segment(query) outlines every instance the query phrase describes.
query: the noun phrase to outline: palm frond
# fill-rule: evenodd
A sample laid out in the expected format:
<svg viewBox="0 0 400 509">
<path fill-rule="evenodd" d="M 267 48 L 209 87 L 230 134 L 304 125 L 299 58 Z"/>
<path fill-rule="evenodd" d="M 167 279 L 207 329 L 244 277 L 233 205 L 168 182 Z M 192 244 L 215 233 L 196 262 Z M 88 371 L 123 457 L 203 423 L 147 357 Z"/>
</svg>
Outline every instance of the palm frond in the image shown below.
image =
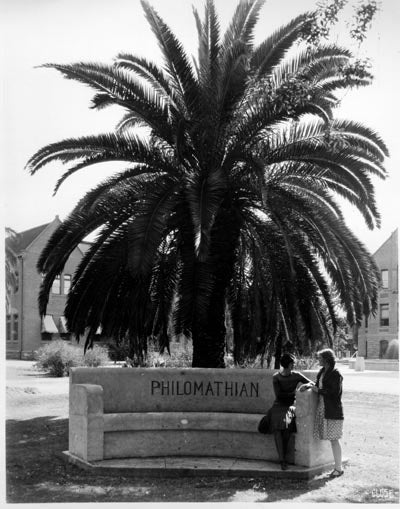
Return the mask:
<svg viewBox="0 0 400 509">
<path fill-rule="evenodd" d="M 217 99 L 219 117 L 224 124 L 230 117 L 230 113 L 240 99 L 245 89 L 248 76 L 248 60 L 252 49 L 253 33 L 254 27 L 264 0 L 241 0 L 239 3 L 221 44 L 219 60 L 219 69 L 217 85 L 218 94 Z"/>
<path fill-rule="evenodd" d="M 121 68 L 132 71 L 139 76 L 145 79 L 152 87 L 156 91 L 162 96 L 173 101 L 174 99 L 174 93 L 167 78 L 162 70 L 155 64 L 142 57 L 139 57 L 125 53 L 119 53 L 116 58 L 115 66 Z"/>
<path fill-rule="evenodd" d="M 182 98 L 185 107 L 191 116 L 195 116 L 198 111 L 198 86 L 188 59 L 181 44 L 169 28 L 160 17 L 152 6 L 146 0 L 140 0 L 145 13 L 146 17 L 157 39 L 164 56 L 167 73 L 175 90 Z"/>
<path fill-rule="evenodd" d="M 247 75 L 247 57 L 248 49 L 245 43 L 238 39 L 225 51 L 220 63 L 220 70 L 218 84 L 217 99 L 219 118 L 226 122 L 230 118 L 236 104 L 239 102 L 246 87 Z"/>
<path fill-rule="evenodd" d="M 335 119 L 332 123 L 332 129 L 337 132 L 346 140 L 350 139 L 351 136 L 354 140 L 356 138 L 361 147 L 369 153 L 373 154 L 377 160 L 383 162 L 385 157 L 389 157 L 389 152 L 386 145 L 377 132 L 357 122 L 343 119 Z"/>
<path fill-rule="evenodd" d="M 213 224 L 226 187 L 226 183 L 222 171 L 218 170 L 211 172 L 205 176 L 195 174 L 188 179 L 186 192 L 194 226 L 194 235 L 195 251 L 200 261 L 204 261 L 208 253 L 210 241 L 210 235 Z"/>
<path fill-rule="evenodd" d="M 132 130 L 137 127 L 147 127 L 146 121 L 145 123 L 142 118 L 135 113 L 129 112 L 122 117 L 120 121 L 116 124 L 115 131 L 123 134 L 128 131 Z"/>
<path fill-rule="evenodd" d="M 133 217 L 138 209 L 138 202 L 143 207 L 143 191 L 149 179 L 144 180 L 140 178 L 144 173 L 138 169 L 133 169 L 115 177 L 108 179 L 86 194 L 67 218 L 53 233 L 40 256 L 37 265 L 38 271 L 45 274 L 40 302 L 40 309 L 45 311 L 48 300 L 48 293 L 56 275 L 60 273 L 72 252 L 83 239 L 100 227 L 104 227 L 99 234 L 99 243 L 106 241 L 115 229 L 120 227 Z M 81 267 L 85 266 L 83 261 Z"/>
<path fill-rule="evenodd" d="M 172 236 L 169 240 L 165 240 L 160 248 L 158 258 L 153 268 L 152 275 L 152 281 L 150 290 L 151 294 L 152 312 L 151 318 L 152 334 L 158 337 L 158 341 L 161 354 L 166 347 L 169 352 L 171 318 L 175 299 L 178 277 L 178 260 L 176 248 L 176 244 Z"/>
<path fill-rule="evenodd" d="M 128 248 L 126 240 L 127 225 L 123 225 L 120 229 L 116 230 L 108 239 L 99 246 L 95 244 L 85 255 L 83 260 L 90 258 L 85 271 L 80 272 L 78 277 L 74 275 L 65 313 L 69 330 L 78 336 L 83 335 L 88 327 L 93 331 L 97 326 L 102 325 L 104 334 L 113 337 L 122 338 L 127 334 L 138 339 L 140 345 L 144 350 L 145 344 L 146 312 L 150 304 L 148 297 L 149 280 L 132 278 L 127 267 L 128 255 Z M 86 342 L 86 347 L 91 341 L 92 336 L 89 332 Z"/>
<path fill-rule="evenodd" d="M 234 14 L 230 24 L 225 33 L 222 45 L 225 49 L 231 47 L 236 41 L 241 40 L 245 45 L 250 46 L 253 40 L 253 32 L 259 16 L 260 11 L 266 0 L 240 0 Z"/>
<path fill-rule="evenodd" d="M 150 148 L 148 142 L 135 135 L 128 133 L 115 134 L 111 133 L 109 134 L 83 137 L 74 139 L 67 139 L 56 143 L 50 144 L 44 147 L 31 157 L 27 164 L 27 168 L 31 174 L 35 173 L 45 165 L 55 161 L 60 161 L 65 164 L 77 161 L 77 163 L 68 169 L 58 181 L 56 185 L 55 193 L 62 183 L 72 174 L 81 169 L 95 164 L 113 161 L 126 161 L 139 164 L 142 163 L 156 170 L 169 164 L 160 153 Z"/>
<path fill-rule="evenodd" d="M 177 200 L 176 192 L 178 189 L 178 180 L 169 177 L 161 179 L 160 178 L 152 182 L 146 182 L 143 190 L 141 194 L 147 198 L 141 201 L 135 209 L 135 218 L 130 222 L 128 230 L 129 258 L 128 262 L 130 270 L 133 276 L 146 275 L 152 270 L 156 253 L 158 248 L 166 234 L 166 227 L 168 218 Z"/>
<path fill-rule="evenodd" d="M 218 66 L 218 57 L 220 49 L 220 28 L 213 0 L 207 0 L 205 5 L 204 22 L 202 23 L 197 10 L 193 8 L 194 17 L 195 17 L 198 34 L 199 44 L 198 56 L 199 70 L 199 80 L 202 84 L 202 88 L 207 87 L 211 87 L 217 78 Z"/>
<path fill-rule="evenodd" d="M 310 22 L 310 13 L 305 13 L 296 17 L 286 25 L 282 27 L 261 43 L 258 47 L 254 49 L 250 63 L 251 74 L 256 74 L 259 78 L 270 74 L 275 66 L 284 58 L 286 54 L 299 37 L 305 28 Z"/>
<path fill-rule="evenodd" d="M 61 72 L 66 78 L 76 80 L 97 90 L 100 94 L 96 95 L 92 104 L 93 107 L 109 105 L 114 103 L 133 111 L 140 116 L 153 128 L 161 128 L 166 129 L 168 125 L 168 113 L 164 98 L 151 88 L 143 85 L 123 69 L 112 65 L 106 65 L 94 63 L 85 63 L 79 62 L 72 64 L 65 65 L 55 64 L 47 64 L 42 67 L 54 68 Z"/>
</svg>

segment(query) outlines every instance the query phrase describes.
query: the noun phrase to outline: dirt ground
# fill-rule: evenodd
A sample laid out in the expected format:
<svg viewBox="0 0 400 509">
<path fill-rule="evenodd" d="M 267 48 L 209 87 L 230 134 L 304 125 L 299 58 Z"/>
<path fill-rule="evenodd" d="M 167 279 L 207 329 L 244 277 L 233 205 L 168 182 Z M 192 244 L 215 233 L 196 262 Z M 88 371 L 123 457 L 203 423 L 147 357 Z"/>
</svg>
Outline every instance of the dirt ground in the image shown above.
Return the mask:
<svg viewBox="0 0 400 509">
<path fill-rule="evenodd" d="M 398 372 L 369 372 L 359 373 L 343 368 L 345 387 L 343 399 L 345 411 L 345 429 L 342 443 L 344 456 L 350 459 L 343 477 L 331 481 L 325 473 L 307 481 L 261 478 L 221 477 L 167 478 L 146 478 L 99 476 L 66 463 L 60 453 L 68 448 L 68 379 L 48 378 L 32 370 L 32 363 L 20 361 L 7 361 L 6 438 L 6 498 L 8 503 L 73 502 L 258 502 L 303 502 L 399 503 L 399 422 Z"/>
</svg>

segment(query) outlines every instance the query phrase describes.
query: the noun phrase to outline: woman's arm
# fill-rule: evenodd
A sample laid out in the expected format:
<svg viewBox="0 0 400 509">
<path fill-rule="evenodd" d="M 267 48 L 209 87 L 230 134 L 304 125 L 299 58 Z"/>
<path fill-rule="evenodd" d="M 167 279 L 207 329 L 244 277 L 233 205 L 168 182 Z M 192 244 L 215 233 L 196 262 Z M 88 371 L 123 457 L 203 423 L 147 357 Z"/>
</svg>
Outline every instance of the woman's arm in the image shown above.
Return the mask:
<svg viewBox="0 0 400 509">
<path fill-rule="evenodd" d="M 314 385 L 314 382 L 305 376 L 301 373 L 297 373 L 299 374 L 299 381 L 305 384 L 309 384 Z"/>
<path fill-rule="evenodd" d="M 316 391 L 313 387 L 314 392 L 318 392 L 318 394 L 324 395 L 332 397 L 338 397 L 342 390 L 342 376 L 338 371 L 334 371 L 329 377 L 327 382 L 324 381 L 324 387 L 321 389 L 316 387 Z"/>
<path fill-rule="evenodd" d="M 304 376 L 303 374 L 299 373 L 298 372 L 299 377 L 299 381 L 296 387 L 296 390 L 298 390 L 302 392 L 310 388 L 314 385 L 315 385 L 313 381 Z"/>
</svg>

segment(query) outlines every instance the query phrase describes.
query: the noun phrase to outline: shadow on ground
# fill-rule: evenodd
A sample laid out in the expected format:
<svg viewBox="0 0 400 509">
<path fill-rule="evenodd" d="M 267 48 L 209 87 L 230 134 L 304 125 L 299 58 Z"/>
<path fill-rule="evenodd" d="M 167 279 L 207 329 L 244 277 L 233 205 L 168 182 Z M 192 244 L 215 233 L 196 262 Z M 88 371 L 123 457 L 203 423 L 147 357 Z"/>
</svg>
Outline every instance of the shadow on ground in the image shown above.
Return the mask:
<svg viewBox="0 0 400 509">
<path fill-rule="evenodd" d="M 283 500 L 291 501 L 304 494 L 319 490 L 328 484 L 338 482 L 329 478 L 326 474 L 319 476 L 310 481 L 278 479 L 227 477 L 147 478 L 101 476 L 96 473 L 84 471 L 73 465 L 66 463 L 60 452 L 68 449 L 68 419 L 47 416 L 24 420 L 8 420 L 6 424 L 7 497 L 7 503 L 74 502 L 209 502 L 277 502 Z M 354 501 L 367 502 L 366 495 L 354 493 Z M 333 500 L 321 498 L 321 502 Z"/>
<path fill-rule="evenodd" d="M 26 377 L 33 378 L 37 378 L 44 379 L 42 378 L 50 379 L 56 379 L 63 378 L 58 376 L 47 373 L 40 372 L 34 373 L 30 372 L 23 375 Z"/>
</svg>

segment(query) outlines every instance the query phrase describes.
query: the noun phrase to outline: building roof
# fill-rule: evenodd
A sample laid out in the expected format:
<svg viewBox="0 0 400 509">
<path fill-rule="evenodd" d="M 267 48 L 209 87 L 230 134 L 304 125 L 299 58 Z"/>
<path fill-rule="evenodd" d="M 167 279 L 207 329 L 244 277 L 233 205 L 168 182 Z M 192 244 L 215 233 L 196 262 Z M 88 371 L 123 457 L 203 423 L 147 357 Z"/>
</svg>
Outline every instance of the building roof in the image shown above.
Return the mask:
<svg viewBox="0 0 400 509">
<path fill-rule="evenodd" d="M 396 244 L 397 247 L 398 237 L 398 228 L 396 228 L 391 234 L 381 245 L 373 254 L 374 257 L 383 249 L 385 245 L 392 241 L 394 241 Z"/>
<path fill-rule="evenodd" d="M 6 242 L 8 247 L 17 255 L 24 251 L 51 223 L 47 223 L 21 232 L 18 232 L 16 236 L 6 238 Z M 83 254 L 90 248 L 92 243 L 84 240 L 79 243 L 79 247 Z M 57 215 L 55 219 L 59 219 Z"/>
<path fill-rule="evenodd" d="M 38 226 L 22 232 L 18 233 L 16 237 L 8 238 L 7 237 L 6 241 L 9 246 L 14 252 L 14 253 L 18 254 L 25 250 L 35 239 L 50 223 L 46 223 L 46 224 Z"/>
</svg>

